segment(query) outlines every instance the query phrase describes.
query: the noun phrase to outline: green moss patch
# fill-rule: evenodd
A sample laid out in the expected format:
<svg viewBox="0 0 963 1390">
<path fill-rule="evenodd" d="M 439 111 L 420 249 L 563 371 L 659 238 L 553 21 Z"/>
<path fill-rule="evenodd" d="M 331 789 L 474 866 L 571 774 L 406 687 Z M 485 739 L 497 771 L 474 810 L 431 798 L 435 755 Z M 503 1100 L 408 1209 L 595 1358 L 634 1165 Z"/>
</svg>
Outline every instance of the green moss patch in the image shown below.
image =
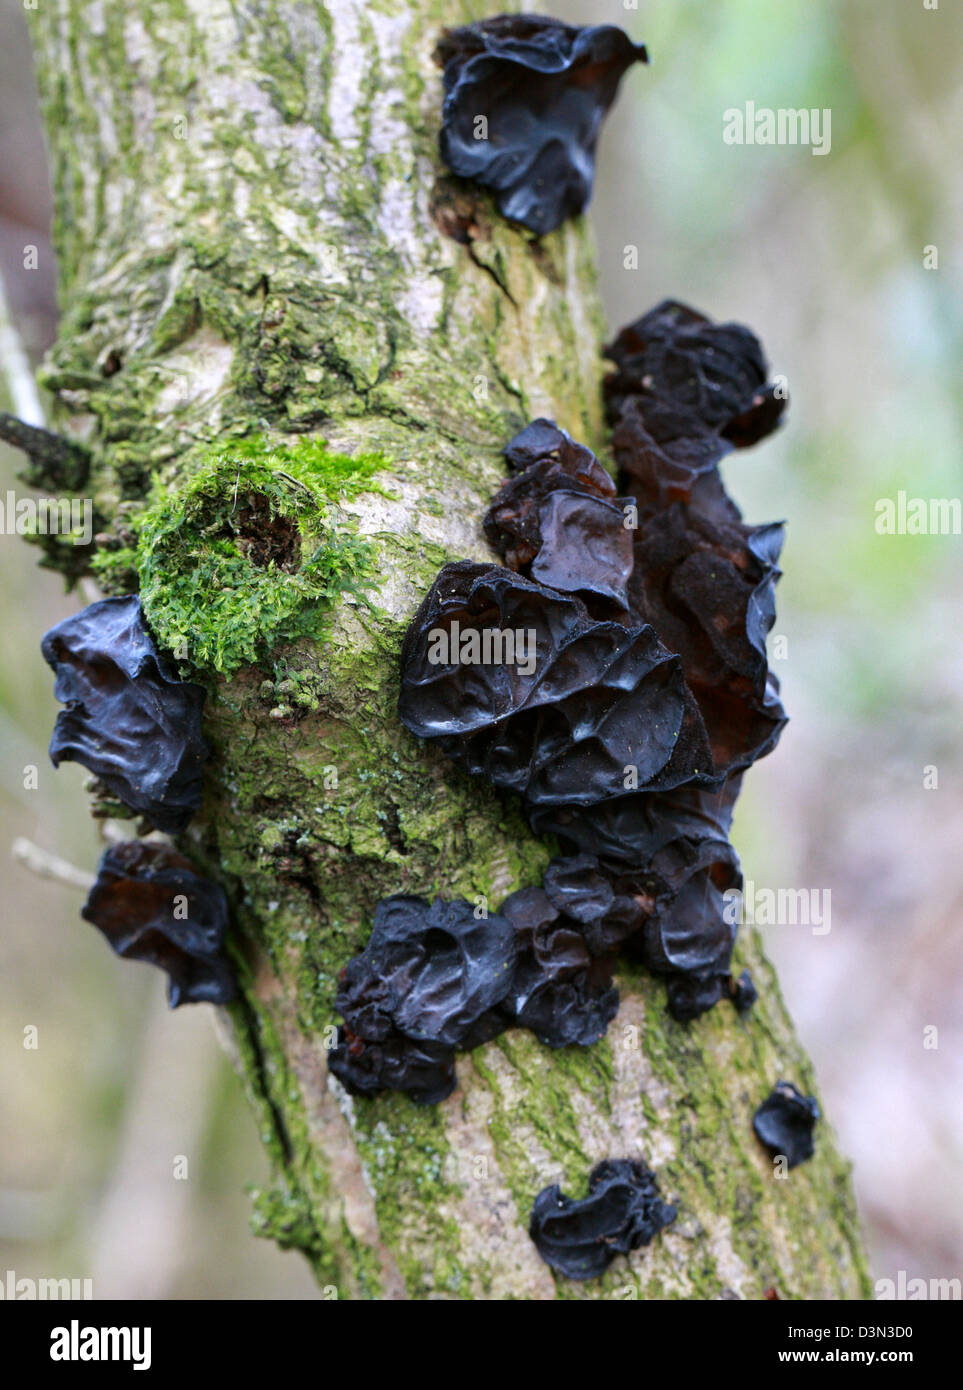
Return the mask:
<svg viewBox="0 0 963 1390">
<path fill-rule="evenodd" d="M 277 447 L 255 436 L 211 451 L 185 483 L 157 489 L 137 524 L 137 564 L 143 608 L 156 638 L 187 666 L 228 673 L 261 659 L 278 643 L 322 635 L 325 617 L 335 600 L 345 592 L 361 593 L 374 575 L 373 545 L 358 535 L 340 503 L 362 492 L 380 490 L 372 478 L 387 465 L 381 454 L 350 456 L 330 452 L 317 439 Z"/>
</svg>

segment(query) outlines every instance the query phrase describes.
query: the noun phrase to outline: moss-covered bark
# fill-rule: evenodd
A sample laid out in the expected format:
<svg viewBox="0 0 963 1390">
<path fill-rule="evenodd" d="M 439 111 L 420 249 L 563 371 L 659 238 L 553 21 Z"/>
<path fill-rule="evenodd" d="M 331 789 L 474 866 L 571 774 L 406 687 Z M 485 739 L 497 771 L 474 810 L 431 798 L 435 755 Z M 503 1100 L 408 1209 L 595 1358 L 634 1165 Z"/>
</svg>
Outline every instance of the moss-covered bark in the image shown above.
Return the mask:
<svg viewBox="0 0 963 1390">
<path fill-rule="evenodd" d="M 551 1052 L 517 1031 L 459 1060 L 459 1090 L 438 1108 L 420 1109 L 403 1096 L 352 1101 L 327 1078 L 336 973 L 366 940 L 376 899 L 394 891 L 500 897 L 538 879 L 553 847 L 533 837 L 516 809 L 405 734 L 395 716 L 398 646 L 407 621 L 444 559 L 487 555 L 478 520 L 501 475 L 500 447 L 528 418 L 547 413 L 588 443 L 601 446 L 599 319 L 588 230 L 575 224 L 536 244 L 443 174 L 435 154 L 441 78 L 430 57 L 439 28 L 495 8 L 459 0 L 46 0 L 33 17 L 38 70 L 54 162 L 63 321 L 44 374 L 63 424 L 89 445 L 100 534 L 96 573 L 108 591 L 141 583 L 157 635 L 208 688 L 207 732 L 213 747 L 203 809 L 185 837 L 190 852 L 226 885 L 233 905 L 244 1000 L 230 1010 L 230 1033 L 277 1175 L 256 1203 L 258 1229 L 303 1251 L 340 1297 L 682 1298 L 865 1296 L 868 1287 L 847 1170 L 824 1123 L 816 1158 L 781 1182 L 751 1135 L 750 1113 L 779 1076 L 815 1086 L 756 940 L 741 945 L 763 994 L 748 1022 L 723 1006 L 687 1029 L 666 1018 L 661 987 L 647 977 L 623 977 L 621 1013 L 596 1048 Z M 525 1233 L 532 1198 L 553 1180 L 579 1195 L 594 1164 L 605 1156 L 644 1156 L 680 1215 L 658 1241 L 585 1286 L 554 1279 Z M 331 583 L 291 596 L 309 546 Z M 191 618 L 199 593 L 206 599 L 203 628 Z M 266 571 L 266 550 L 289 565 Z"/>
</svg>

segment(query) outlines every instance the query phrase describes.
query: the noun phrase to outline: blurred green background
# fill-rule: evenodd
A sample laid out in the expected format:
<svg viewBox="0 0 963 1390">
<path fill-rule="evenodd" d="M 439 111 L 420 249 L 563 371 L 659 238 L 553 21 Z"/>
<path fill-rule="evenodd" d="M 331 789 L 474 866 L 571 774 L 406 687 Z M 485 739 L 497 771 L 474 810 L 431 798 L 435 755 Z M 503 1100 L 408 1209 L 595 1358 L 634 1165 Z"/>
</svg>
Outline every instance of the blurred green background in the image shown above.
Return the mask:
<svg viewBox="0 0 963 1390">
<path fill-rule="evenodd" d="M 579 23 L 618 23 L 649 44 L 652 66 L 629 73 L 601 143 L 593 219 L 611 330 L 667 296 L 754 327 L 793 395 L 788 427 L 727 465 L 727 483 L 750 521 L 789 520 L 776 628 L 789 653 L 775 664 L 793 720 L 778 750 L 749 775 L 734 832 L 747 875 L 758 887 L 830 890 L 833 929 L 820 937 L 801 925 L 766 930 L 789 1004 L 816 1063 L 831 1119 L 852 1159 L 877 1277 L 959 1277 L 962 1238 L 959 967 L 962 882 L 960 536 L 878 536 L 874 523 L 877 498 L 960 496 L 960 244 L 961 14 L 949 0 L 928 11 L 921 0 L 678 0 L 624 5 L 618 0 L 563 0 L 542 8 Z M 248 1235 L 246 1185 L 266 1176 L 254 1125 L 205 1009 L 167 1014 L 160 976 L 117 961 L 78 916 L 81 893 L 34 877 L 7 856 L 13 837 L 23 836 L 89 870 L 99 854 L 76 765 L 52 772 L 45 750 L 56 709 L 37 637 L 76 606 L 16 536 L 0 536 L 0 848 L 4 886 L 0 943 L 0 1268 L 22 1276 L 93 1277 L 96 1297 L 314 1297 L 300 1260 Z M 34 359 L 51 341 L 55 320 L 47 174 L 20 0 L 0 0 L 0 260 L 16 325 Z M 833 149 L 823 158 L 797 146 L 726 146 L 722 113 L 751 99 L 757 107 L 830 108 Z M 0 446 L 0 497 L 13 485 L 18 459 Z M 22 271 L 23 245 L 39 245 L 39 270 Z M 189 1180 L 172 1181 L 175 1156 L 187 1156 Z M 24 790 L 24 767 L 39 768 L 39 790 Z M 24 1028 L 39 1028 L 39 1047 L 23 1048 Z M 939 269 L 924 269 L 926 246 L 938 248 Z M 924 788 L 925 767 L 937 768 L 938 789 Z M 937 1027 L 938 1048 L 924 1048 L 924 1029 Z M 633 245 L 639 269 L 623 268 Z"/>
</svg>

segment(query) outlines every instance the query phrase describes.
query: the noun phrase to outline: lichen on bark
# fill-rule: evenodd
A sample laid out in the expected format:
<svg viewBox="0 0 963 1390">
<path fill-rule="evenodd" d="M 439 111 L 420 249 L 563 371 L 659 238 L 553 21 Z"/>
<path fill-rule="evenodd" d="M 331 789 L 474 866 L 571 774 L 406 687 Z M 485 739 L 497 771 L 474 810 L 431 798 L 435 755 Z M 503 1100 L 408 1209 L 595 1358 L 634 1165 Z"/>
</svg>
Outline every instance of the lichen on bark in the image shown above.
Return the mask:
<svg viewBox="0 0 963 1390">
<path fill-rule="evenodd" d="M 261 471 L 309 438 L 331 456 L 385 461 L 337 496 L 335 537 L 364 547 L 364 574 L 327 598 L 318 629 L 279 628 L 252 664 L 208 660 L 186 640 L 186 662 L 209 689 L 205 729 L 212 746 L 203 807 L 184 840 L 194 860 L 227 888 L 243 998 L 230 1009 L 231 1042 L 275 1170 L 275 1185 L 256 1200 L 256 1229 L 302 1251 L 341 1298 L 758 1298 L 772 1285 L 782 1297 L 864 1297 L 868 1287 L 846 1167 L 825 1125 L 815 1159 L 781 1183 L 751 1135 L 751 1111 L 780 1075 L 815 1086 L 755 936 L 740 948 L 763 987 L 761 1004 L 746 1022 L 723 1006 L 687 1029 L 665 1016 L 661 986 L 633 971 L 621 977 L 621 1013 L 596 1048 L 552 1052 L 515 1030 L 458 1061 L 459 1090 L 439 1107 L 418 1108 L 403 1094 L 352 1100 L 327 1077 L 336 974 L 366 941 L 376 900 L 398 890 L 489 901 L 540 878 L 554 845 L 533 836 L 516 805 L 466 777 L 404 732 L 396 716 L 398 650 L 407 621 L 445 560 L 489 557 L 479 521 L 502 475 L 500 448 L 530 418 L 547 414 L 589 445 L 602 450 L 599 344 L 603 335 L 588 227 L 580 219 L 541 241 L 503 223 L 485 198 L 446 176 L 435 152 L 441 87 L 432 52 L 440 28 L 478 17 L 468 0 L 196 0 L 50 0 L 31 17 L 53 162 L 63 318 L 43 374 L 61 425 L 90 448 L 103 577 L 168 598 L 177 571 L 138 539 L 163 515 L 177 515 L 208 468 L 217 478 L 214 524 L 222 524 L 232 459 L 245 455 Z M 657 1241 L 584 1286 L 557 1279 L 538 1257 L 525 1229 L 533 1196 L 552 1181 L 578 1196 L 600 1158 L 645 1157 L 680 1217 Z"/>
</svg>

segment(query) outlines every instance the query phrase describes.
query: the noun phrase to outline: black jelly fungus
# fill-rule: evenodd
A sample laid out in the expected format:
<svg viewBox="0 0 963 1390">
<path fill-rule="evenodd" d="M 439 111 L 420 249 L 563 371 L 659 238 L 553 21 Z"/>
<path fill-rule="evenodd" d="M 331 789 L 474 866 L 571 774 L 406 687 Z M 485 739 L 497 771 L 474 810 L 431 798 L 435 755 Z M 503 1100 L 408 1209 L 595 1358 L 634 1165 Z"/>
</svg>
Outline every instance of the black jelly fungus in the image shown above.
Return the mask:
<svg viewBox="0 0 963 1390">
<path fill-rule="evenodd" d="M 446 1045 L 422 1040 L 416 1041 L 393 1029 L 377 1040 L 364 1040 L 346 1026 L 339 1029 L 335 1045 L 328 1051 L 328 1068 L 352 1095 L 371 1097 L 385 1090 L 406 1092 L 416 1103 L 426 1105 L 436 1104 L 448 1097 L 456 1087 L 455 1049 Z"/>
<path fill-rule="evenodd" d="M 516 459 L 541 450 L 524 469 L 506 482 L 495 497 L 483 523 L 487 537 L 508 568 L 557 591 L 578 594 L 596 617 L 616 616 L 627 608 L 626 586 L 633 564 L 632 531 L 626 525 L 626 508 L 632 505 L 632 498 L 616 498 L 613 481 L 590 452 L 548 421 L 538 421 L 518 438 L 538 428 L 537 443 L 511 444 L 505 456 Z"/>
<path fill-rule="evenodd" d="M 649 625 L 594 620 L 580 599 L 550 590 L 497 566 L 464 561 L 444 566 L 411 624 L 403 644 L 399 716 L 408 729 L 421 738 L 437 740 L 443 751 L 473 774 L 487 776 L 495 786 L 522 793 L 530 806 L 599 803 L 624 791 L 626 768 L 633 767 L 639 788 L 674 786 L 698 778 L 698 764 L 712 768 L 705 732 L 697 727 L 692 742 L 679 737 L 694 702 L 685 685 L 679 658 L 665 648 Z M 520 634 L 526 650 L 525 663 L 485 659 L 503 633 Z"/>
<path fill-rule="evenodd" d="M 504 15 L 445 32 L 436 53 L 443 67 L 445 92 L 440 139 L 441 158 L 454 173 L 493 190 L 501 214 L 543 236 L 586 207 L 592 192 L 595 151 L 601 122 L 614 100 L 621 77 L 633 63 L 648 61 L 644 45 L 635 45 L 621 30 L 611 25 L 575 27 L 552 18 L 529 15 Z"/>
<path fill-rule="evenodd" d="M 377 903 L 373 930 L 364 951 L 350 962 L 343 973 L 334 1005 L 354 1033 L 374 1041 L 387 1036 L 393 1027 L 408 1037 L 459 1047 L 481 1017 L 502 1001 L 509 992 L 516 956 L 515 933 L 509 921 L 498 914 L 476 919 L 472 905 L 463 900 L 428 902 L 420 897 L 397 895 Z"/>
<path fill-rule="evenodd" d="M 444 1099 L 455 1087 L 455 1047 L 467 1050 L 495 1036 L 509 1024 L 500 1009 L 512 986 L 517 954 L 516 935 L 512 924 L 503 916 L 476 917 L 472 905 L 463 900 L 429 902 L 419 897 L 396 895 L 377 904 L 373 929 L 364 951 L 352 959 L 342 972 L 334 1005 L 345 1022 L 336 1045 L 328 1054 L 329 1069 L 356 1095 L 373 1095 L 382 1090 L 402 1090 L 424 1105 Z"/>
<path fill-rule="evenodd" d="M 778 426 L 788 399 L 767 381 L 768 367 L 758 338 L 746 327 L 733 323 L 713 324 L 706 316 L 679 302 L 666 300 L 622 330 L 604 352 L 617 366 L 606 378 L 603 385 L 611 422 L 618 422 L 628 401 L 637 400 L 647 430 L 656 442 L 667 442 L 709 430 L 739 449 L 754 444 Z"/>
<path fill-rule="evenodd" d="M 188 861 L 165 844 L 133 840 L 110 846 L 101 857 L 96 880 L 80 915 L 98 928 L 118 955 L 156 965 L 169 974 L 168 997 L 171 1008 L 187 1003 L 228 1003 L 237 994 L 234 972 L 223 948 L 228 922 L 228 906 L 222 887 L 196 873 Z"/>
<path fill-rule="evenodd" d="M 743 771 L 774 747 L 787 720 L 765 646 L 774 618 L 783 527 L 745 525 L 721 482 L 719 461 L 774 429 L 784 408 L 754 334 L 737 324 L 716 324 L 683 305 L 667 301 L 622 331 L 608 352 L 617 365 L 604 386 L 624 498 L 596 457 L 548 418 L 533 419 L 503 449 L 510 473 L 484 518 L 485 534 L 505 567 L 465 561 L 444 566 L 421 606 L 403 642 L 399 714 L 408 729 L 499 789 L 517 792 L 535 833 L 557 835 L 566 855 L 550 864 L 542 886 L 512 895 L 500 909 L 517 930 L 517 961 L 508 997 L 478 1017 L 466 1036 L 470 1047 L 496 1035 L 505 1021 L 530 1028 L 549 1046 L 587 1045 L 602 1035 L 619 1002 L 612 981 L 619 954 L 632 956 L 665 981 L 669 1014 L 687 1024 L 725 997 L 745 1013 L 758 997 L 747 971 L 735 981 L 730 970 L 737 925 L 732 901 L 743 880 L 728 834 Z"/>
<path fill-rule="evenodd" d="M 814 1097 L 802 1094 L 794 1084 L 780 1080 L 771 1093 L 755 1112 L 753 1119 L 753 1128 L 760 1141 L 774 1157 L 780 1155 L 786 1157 L 788 1168 L 792 1168 L 812 1157 L 815 1150 L 813 1132 L 816 1121 L 820 1118 L 819 1106 Z"/>
<path fill-rule="evenodd" d="M 730 997 L 737 1011 L 741 1013 L 748 1012 L 758 1000 L 758 991 L 748 969 L 743 971 L 737 979 L 730 979 L 729 988 Z"/>
<path fill-rule="evenodd" d="M 656 1176 L 642 1161 L 621 1159 L 602 1161 L 590 1173 L 588 1197 L 578 1200 L 563 1195 L 558 1185 L 547 1187 L 537 1195 L 533 1206 L 529 1230 L 540 1256 L 555 1270 L 566 1278 L 585 1280 L 601 1276 L 617 1254 L 625 1254 L 647 1244 L 676 1217 L 676 1207 L 661 1201 Z"/>
<path fill-rule="evenodd" d="M 179 680 L 158 650 L 145 624 L 137 595 L 100 600 L 50 629 L 42 638 L 42 654 L 55 673 L 55 697 L 67 707 L 58 714 L 49 753 L 55 767 L 63 761 L 78 761 L 96 775 L 128 808 L 147 817 L 156 828 L 172 834 L 181 832 L 202 800 L 202 767 L 209 753 L 201 732 L 201 713 L 206 693 L 199 685 Z"/>
</svg>

